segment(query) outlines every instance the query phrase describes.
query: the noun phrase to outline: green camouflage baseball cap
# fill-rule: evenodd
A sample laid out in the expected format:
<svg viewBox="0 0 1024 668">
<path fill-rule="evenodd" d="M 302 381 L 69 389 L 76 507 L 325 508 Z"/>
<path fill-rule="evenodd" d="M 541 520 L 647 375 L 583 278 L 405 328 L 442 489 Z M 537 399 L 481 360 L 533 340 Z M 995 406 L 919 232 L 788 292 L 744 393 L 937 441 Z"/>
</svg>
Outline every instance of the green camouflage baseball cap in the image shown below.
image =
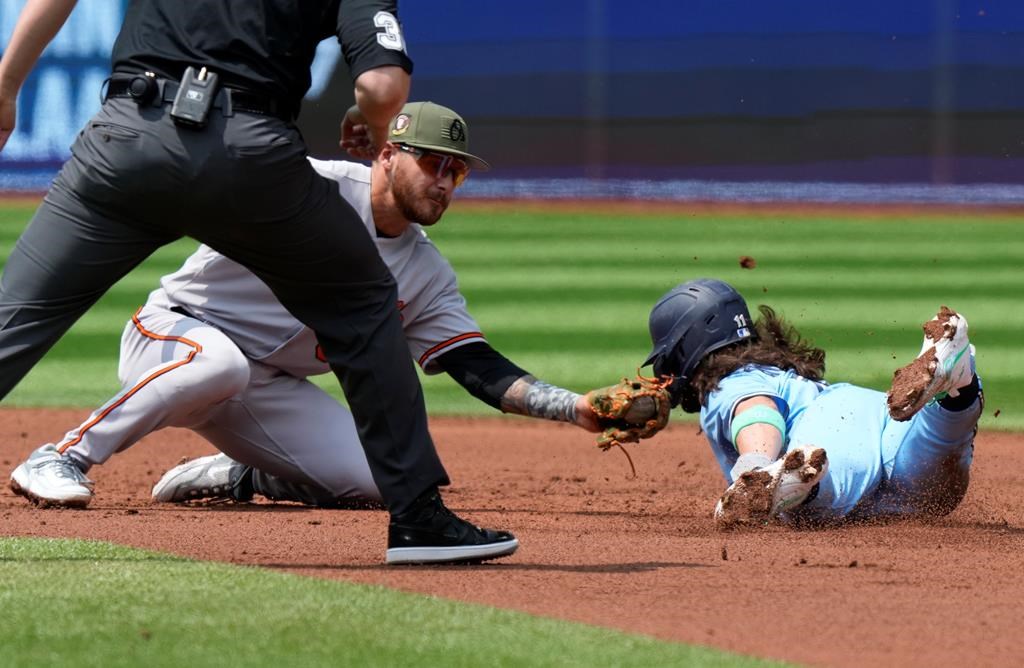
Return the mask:
<svg viewBox="0 0 1024 668">
<path fill-rule="evenodd" d="M 388 137 L 389 141 L 437 152 L 459 156 L 465 159 L 472 168 L 486 171 L 491 167 L 486 161 L 468 152 L 468 127 L 463 118 L 451 109 L 428 101 L 407 103 L 390 124 Z"/>
</svg>

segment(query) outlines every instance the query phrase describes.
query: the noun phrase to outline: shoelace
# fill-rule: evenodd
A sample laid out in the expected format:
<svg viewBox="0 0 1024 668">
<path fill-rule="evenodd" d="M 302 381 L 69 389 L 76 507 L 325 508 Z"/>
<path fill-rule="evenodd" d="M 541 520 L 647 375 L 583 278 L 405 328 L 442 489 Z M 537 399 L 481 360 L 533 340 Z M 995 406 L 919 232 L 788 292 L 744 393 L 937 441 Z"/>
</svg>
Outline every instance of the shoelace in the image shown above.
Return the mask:
<svg viewBox="0 0 1024 668">
<path fill-rule="evenodd" d="M 482 533 L 482 529 L 458 516 L 446 506 L 440 498 L 436 498 L 436 505 L 430 502 L 430 509 L 432 512 L 428 515 L 421 515 L 421 519 L 434 518 L 440 516 L 452 519 L 456 523 L 460 526 L 469 527 L 478 533 Z"/>
<path fill-rule="evenodd" d="M 460 526 L 469 527 L 471 530 L 480 535 L 484 535 L 484 530 L 475 524 L 460 517 L 448 508 L 442 501 L 439 506 L 435 514 L 436 515 L 440 514 L 455 520 Z"/>
<path fill-rule="evenodd" d="M 85 483 L 90 482 L 86 476 L 70 458 L 62 456 L 57 456 L 38 464 L 40 469 L 48 468 L 53 469 L 54 474 L 59 477 L 72 480 L 76 482 Z"/>
<path fill-rule="evenodd" d="M 441 515 L 449 517 L 456 517 L 454 513 L 439 499 L 437 506 L 433 509 L 435 510 L 434 515 Z"/>
</svg>

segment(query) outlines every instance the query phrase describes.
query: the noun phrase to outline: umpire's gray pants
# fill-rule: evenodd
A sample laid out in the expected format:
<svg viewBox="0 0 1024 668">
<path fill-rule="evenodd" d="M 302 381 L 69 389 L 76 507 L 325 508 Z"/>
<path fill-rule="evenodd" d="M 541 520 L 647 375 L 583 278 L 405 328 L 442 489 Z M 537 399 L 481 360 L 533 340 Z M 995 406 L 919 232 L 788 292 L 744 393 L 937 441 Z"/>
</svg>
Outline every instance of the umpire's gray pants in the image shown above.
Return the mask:
<svg viewBox="0 0 1024 668">
<path fill-rule="evenodd" d="M 399 320 L 396 285 L 357 214 L 340 196 L 335 185 L 317 175 L 305 158 L 305 145 L 296 127 L 273 117 L 241 113 L 228 118 L 214 108 L 205 130 L 179 128 L 168 116 L 169 107 L 139 106 L 129 98 L 110 98 L 79 136 L 66 163 L 9 258 L 0 281 L 0 399 L 7 394 L 62 335 L 109 287 L 161 246 L 187 234 L 248 267 L 265 282 L 295 317 L 313 329 L 346 395 L 376 483 L 392 513 L 402 512 L 421 492 L 449 481 L 428 433 L 421 387 L 410 359 Z"/>
</svg>

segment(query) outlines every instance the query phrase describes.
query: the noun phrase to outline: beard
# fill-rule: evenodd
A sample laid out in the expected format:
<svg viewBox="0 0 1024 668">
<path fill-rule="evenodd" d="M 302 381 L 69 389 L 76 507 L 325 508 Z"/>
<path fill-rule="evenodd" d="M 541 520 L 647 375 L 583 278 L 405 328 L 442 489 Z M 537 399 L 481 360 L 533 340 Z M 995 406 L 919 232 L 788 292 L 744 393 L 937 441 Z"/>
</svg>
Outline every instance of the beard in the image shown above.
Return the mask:
<svg viewBox="0 0 1024 668">
<path fill-rule="evenodd" d="M 392 182 L 392 191 L 396 205 L 405 219 L 426 226 L 435 224 L 445 212 L 450 202 L 450 195 L 439 189 L 431 187 L 422 193 L 416 192 L 410 184 L 395 178 Z"/>
</svg>

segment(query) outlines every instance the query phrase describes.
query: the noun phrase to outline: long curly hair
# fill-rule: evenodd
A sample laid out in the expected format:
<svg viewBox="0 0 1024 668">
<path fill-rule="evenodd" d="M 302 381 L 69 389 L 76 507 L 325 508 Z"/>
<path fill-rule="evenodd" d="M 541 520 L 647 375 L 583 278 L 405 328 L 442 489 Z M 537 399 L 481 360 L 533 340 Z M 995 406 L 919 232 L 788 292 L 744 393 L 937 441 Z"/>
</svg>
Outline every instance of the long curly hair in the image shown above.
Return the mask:
<svg viewBox="0 0 1024 668">
<path fill-rule="evenodd" d="M 735 343 L 708 354 L 698 365 L 689 384 L 700 405 L 705 405 L 709 394 L 717 389 L 721 380 L 738 369 L 751 364 L 776 367 L 783 370 L 792 370 L 804 377 L 814 381 L 823 380 L 825 371 L 825 351 L 804 340 L 798 331 L 768 306 L 762 305 L 758 307 L 760 315 L 754 325 L 757 336 L 752 339 Z"/>
</svg>

